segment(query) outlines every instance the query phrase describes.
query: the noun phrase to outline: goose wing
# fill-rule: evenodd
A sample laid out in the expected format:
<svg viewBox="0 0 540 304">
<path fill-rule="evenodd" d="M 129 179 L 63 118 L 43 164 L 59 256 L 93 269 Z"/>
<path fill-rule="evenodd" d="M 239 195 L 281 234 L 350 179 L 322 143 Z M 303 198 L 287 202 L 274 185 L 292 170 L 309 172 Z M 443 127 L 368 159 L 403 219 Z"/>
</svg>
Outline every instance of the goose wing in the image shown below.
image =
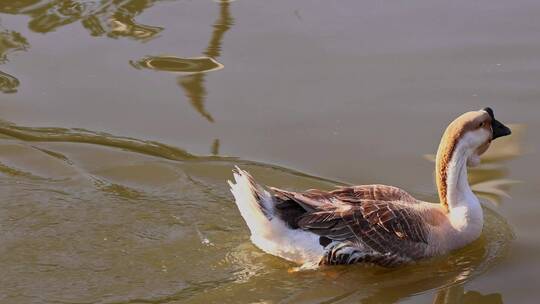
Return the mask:
<svg viewBox="0 0 540 304">
<path fill-rule="evenodd" d="M 297 227 L 306 230 L 333 241 L 349 242 L 379 254 L 400 256 L 406 259 L 415 259 L 423 257 L 428 241 L 428 229 L 420 211 L 416 206 L 417 200 L 401 189 L 393 187 L 377 185 L 340 188 L 330 192 L 311 190 L 301 193 L 283 191 L 278 189 L 273 189 L 276 194 L 282 201 L 286 198 L 297 203 L 306 211 L 298 217 L 296 223 Z M 279 209 L 279 204 L 275 207 Z"/>
<path fill-rule="evenodd" d="M 354 205 L 366 201 L 386 201 L 393 202 L 397 201 L 407 203 L 415 203 L 419 202 L 415 198 L 405 191 L 399 188 L 391 186 L 374 184 L 375 185 L 365 185 L 345 187 L 341 187 L 332 191 L 324 191 L 316 189 L 311 189 L 304 192 L 297 192 L 287 191 L 274 187 L 270 187 L 278 201 L 278 208 L 280 208 L 279 204 L 284 203 L 287 205 L 292 201 L 298 204 L 307 211 L 321 208 L 334 206 L 332 202 L 336 200 Z"/>
<path fill-rule="evenodd" d="M 363 185 L 347 187 L 341 187 L 338 189 L 330 192 L 330 194 L 345 201 L 349 200 L 353 203 L 359 200 L 389 201 L 396 201 L 412 203 L 417 203 L 418 201 L 408 193 L 402 189 L 392 186 L 375 184 L 373 185 Z"/>
</svg>

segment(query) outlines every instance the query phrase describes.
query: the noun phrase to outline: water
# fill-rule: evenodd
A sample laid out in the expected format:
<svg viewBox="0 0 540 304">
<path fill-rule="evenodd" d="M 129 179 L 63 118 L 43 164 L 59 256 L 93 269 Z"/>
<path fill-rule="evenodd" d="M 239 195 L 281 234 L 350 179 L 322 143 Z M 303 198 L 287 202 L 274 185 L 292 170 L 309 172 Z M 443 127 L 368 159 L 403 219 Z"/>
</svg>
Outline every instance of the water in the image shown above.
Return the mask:
<svg viewBox="0 0 540 304">
<path fill-rule="evenodd" d="M 0 2 L 0 269 L 0 303 L 420 303 L 534 303 L 538 297 L 539 252 L 536 192 L 540 179 L 537 162 L 540 64 L 537 16 L 540 6 L 536 1 L 475 1 L 386 3 L 363 1 L 342 1 L 333 4 L 323 1 L 71 1 L 25 0 Z M 470 172 L 473 189 L 483 199 L 487 222 L 480 240 L 448 256 L 396 269 L 358 266 L 296 272 L 293 264 L 263 253 L 248 242 L 248 233 L 225 183 L 234 164 L 247 169 L 262 183 L 297 190 L 312 188 L 330 189 L 337 184 L 385 183 L 402 187 L 420 198 L 435 201 L 432 157 L 445 125 L 460 113 L 490 105 L 501 122 L 512 124 L 513 136 L 498 140 L 485 157 L 482 166 Z"/>
</svg>

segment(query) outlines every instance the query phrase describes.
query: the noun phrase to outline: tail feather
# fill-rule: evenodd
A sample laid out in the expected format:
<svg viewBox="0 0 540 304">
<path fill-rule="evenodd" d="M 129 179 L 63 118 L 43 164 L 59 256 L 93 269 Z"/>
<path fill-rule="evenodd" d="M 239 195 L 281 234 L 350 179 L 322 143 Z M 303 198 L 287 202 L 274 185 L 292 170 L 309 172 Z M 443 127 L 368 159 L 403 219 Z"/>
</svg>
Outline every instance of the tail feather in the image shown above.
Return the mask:
<svg viewBox="0 0 540 304">
<path fill-rule="evenodd" d="M 298 263 L 317 263 L 322 253 L 322 248 L 319 243 L 319 237 L 315 234 L 298 229 L 294 229 L 280 218 L 280 212 L 276 212 L 275 203 L 273 196 L 254 181 L 251 175 L 246 171 L 237 167 L 233 170 L 234 182 L 228 181 L 237 206 L 251 233 L 251 239 L 254 244 L 266 252 Z"/>
<path fill-rule="evenodd" d="M 254 179 L 247 171 L 243 170 L 236 166 L 233 172 L 235 183 L 228 181 L 237 206 L 242 216 L 246 222 L 253 236 L 254 235 L 265 235 L 269 233 L 267 226 L 268 222 L 273 218 L 273 213 L 272 198 L 270 194 L 259 185 L 255 183 Z"/>
</svg>

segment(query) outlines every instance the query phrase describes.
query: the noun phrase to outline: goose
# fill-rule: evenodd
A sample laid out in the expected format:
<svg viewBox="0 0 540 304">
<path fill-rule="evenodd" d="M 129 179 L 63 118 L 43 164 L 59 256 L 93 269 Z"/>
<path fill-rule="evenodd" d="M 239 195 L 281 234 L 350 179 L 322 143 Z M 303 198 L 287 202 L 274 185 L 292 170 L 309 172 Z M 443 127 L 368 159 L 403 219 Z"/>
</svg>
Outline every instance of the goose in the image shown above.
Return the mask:
<svg viewBox="0 0 540 304">
<path fill-rule="evenodd" d="M 470 243 L 480 236 L 483 226 L 483 213 L 480 202 L 469 186 L 466 166 L 477 166 L 480 162 L 480 157 L 488 148 L 492 140 L 511 134 L 511 129 L 495 119 L 493 110 L 489 107 L 476 111 L 466 112 L 450 123 L 443 134 L 436 156 L 436 183 L 440 204 L 418 200 L 400 188 L 379 184 L 339 187 L 332 191 L 311 189 L 303 192 L 296 192 L 258 185 L 248 172 L 237 167 L 233 170 L 234 182 L 228 181 L 237 206 L 251 233 L 251 242 L 265 252 L 307 267 L 318 267 L 324 265 L 344 265 L 360 263 L 391 267 L 449 253 Z"/>
</svg>

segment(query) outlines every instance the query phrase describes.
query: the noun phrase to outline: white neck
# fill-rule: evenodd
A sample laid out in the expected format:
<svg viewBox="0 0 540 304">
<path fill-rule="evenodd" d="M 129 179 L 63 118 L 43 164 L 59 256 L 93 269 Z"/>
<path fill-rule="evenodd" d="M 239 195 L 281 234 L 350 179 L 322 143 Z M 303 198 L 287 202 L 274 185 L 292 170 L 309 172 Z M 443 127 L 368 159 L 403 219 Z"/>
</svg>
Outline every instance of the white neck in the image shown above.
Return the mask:
<svg viewBox="0 0 540 304">
<path fill-rule="evenodd" d="M 468 138 L 464 136 L 457 145 L 447 166 L 447 201 L 449 208 L 449 216 L 451 224 L 456 230 L 462 234 L 464 238 L 471 238 L 475 239 L 481 232 L 483 224 L 483 212 L 479 201 L 472 191 L 468 183 L 467 168 L 467 160 L 471 155 L 472 151 L 468 148 L 467 142 Z"/>
</svg>

